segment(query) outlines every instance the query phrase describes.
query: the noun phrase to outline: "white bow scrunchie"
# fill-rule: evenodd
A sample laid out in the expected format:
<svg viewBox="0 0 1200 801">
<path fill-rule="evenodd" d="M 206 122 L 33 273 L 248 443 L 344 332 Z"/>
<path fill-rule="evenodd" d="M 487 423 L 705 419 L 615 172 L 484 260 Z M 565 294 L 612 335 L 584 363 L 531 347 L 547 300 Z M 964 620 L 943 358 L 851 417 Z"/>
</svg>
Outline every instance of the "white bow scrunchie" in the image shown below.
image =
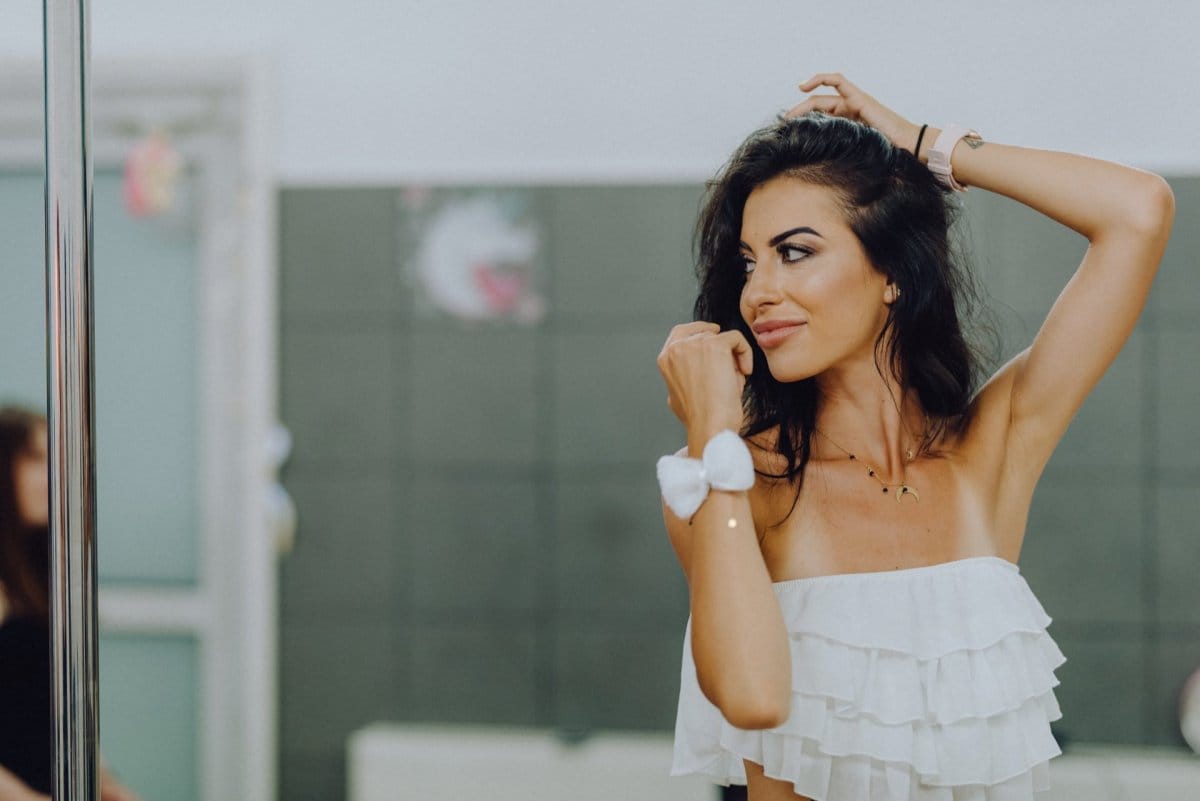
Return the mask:
<svg viewBox="0 0 1200 801">
<path fill-rule="evenodd" d="M 690 518 L 701 505 L 711 488 L 726 490 L 746 490 L 754 486 L 755 476 L 751 453 L 737 433 L 730 429 L 724 429 L 712 437 L 705 446 L 700 459 L 670 454 L 660 457 L 657 463 L 657 474 L 664 500 L 674 513 L 681 518 Z"/>
</svg>

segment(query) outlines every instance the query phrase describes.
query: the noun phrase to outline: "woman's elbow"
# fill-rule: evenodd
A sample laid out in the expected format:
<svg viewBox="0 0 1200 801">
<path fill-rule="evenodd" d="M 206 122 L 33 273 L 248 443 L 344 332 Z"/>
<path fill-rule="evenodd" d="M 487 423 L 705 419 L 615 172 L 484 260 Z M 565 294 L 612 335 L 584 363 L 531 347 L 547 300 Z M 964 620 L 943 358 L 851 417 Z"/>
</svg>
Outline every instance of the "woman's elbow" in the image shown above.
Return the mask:
<svg viewBox="0 0 1200 801">
<path fill-rule="evenodd" d="M 749 730 L 775 728 L 786 722 L 790 713 L 790 687 L 769 693 L 757 693 L 753 694 L 711 691 L 702 684 L 701 688 L 705 695 L 720 711 L 728 723 L 736 728 Z"/>
<path fill-rule="evenodd" d="M 1155 236 L 1166 235 L 1172 227 L 1175 209 L 1175 200 L 1173 191 L 1169 183 L 1159 175 L 1153 175 L 1147 179 L 1146 189 L 1134 206 L 1131 222 L 1136 230 Z"/>
<path fill-rule="evenodd" d="M 722 714 L 731 725 L 737 728 L 747 730 L 774 729 L 784 724 L 788 720 L 790 708 L 776 704 L 757 707 L 731 708 L 727 711 L 722 710 Z"/>
</svg>

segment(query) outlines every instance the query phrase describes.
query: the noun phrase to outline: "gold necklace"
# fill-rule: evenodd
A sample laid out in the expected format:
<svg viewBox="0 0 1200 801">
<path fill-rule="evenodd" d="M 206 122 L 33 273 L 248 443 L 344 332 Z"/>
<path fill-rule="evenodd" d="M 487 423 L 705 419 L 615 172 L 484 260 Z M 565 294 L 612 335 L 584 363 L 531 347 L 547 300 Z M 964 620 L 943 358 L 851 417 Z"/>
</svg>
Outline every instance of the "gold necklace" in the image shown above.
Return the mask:
<svg viewBox="0 0 1200 801">
<path fill-rule="evenodd" d="M 864 462 L 862 463 L 867 467 L 868 475 L 881 484 L 883 493 L 887 493 L 890 487 L 900 487 L 899 491 L 893 494 L 898 503 L 906 495 L 912 495 L 915 501 L 919 501 L 919 493 L 913 488 L 903 481 L 899 483 L 886 483 L 879 477 L 875 468 Z M 814 429 L 834 445 L 847 454 L 852 461 L 860 461 L 855 454 L 847 450 L 835 442 L 827 435 L 814 425 Z M 911 446 L 905 450 L 906 461 L 911 461 L 916 457 Z M 902 425 L 909 434 L 911 438 L 915 439 L 907 428 L 901 415 Z M 925 413 L 925 427 L 928 431 L 928 415 Z"/>
</svg>

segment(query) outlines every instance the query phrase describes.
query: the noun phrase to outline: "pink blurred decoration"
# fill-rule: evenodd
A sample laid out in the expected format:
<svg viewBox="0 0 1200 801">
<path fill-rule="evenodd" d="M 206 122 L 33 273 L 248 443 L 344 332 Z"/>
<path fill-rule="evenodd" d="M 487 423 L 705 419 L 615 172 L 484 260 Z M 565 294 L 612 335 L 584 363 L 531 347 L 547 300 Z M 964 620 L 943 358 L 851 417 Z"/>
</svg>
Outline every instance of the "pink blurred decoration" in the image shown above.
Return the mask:
<svg viewBox="0 0 1200 801">
<path fill-rule="evenodd" d="M 405 207 L 411 211 L 418 211 L 426 207 L 432 198 L 433 194 L 431 187 L 416 185 L 404 187 L 401 193 L 402 201 Z"/>
<path fill-rule="evenodd" d="M 153 132 L 133 146 L 126 158 L 124 171 L 123 194 L 127 212 L 136 217 L 146 217 L 160 214 L 170 208 L 175 196 L 175 187 L 182 168 L 182 159 L 163 132 Z"/>
<path fill-rule="evenodd" d="M 441 204 L 421 222 L 410 267 L 413 276 L 423 289 L 430 307 L 468 321 L 510 319 L 526 324 L 537 323 L 545 314 L 545 304 L 534 288 L 540 237 L 534 225 L 513 218 L 503 198 L 490 192 L 451 200 Z M 434 203 L 419 187 L 404 202 Z"/>
<path fill-rule="evenodd" d="M 473 266 L 473 275 L 476 284 L 482 292 L 490 311 L 494 314 L 508 313 L 515 308 L 525 288 L 525 279 L 521 274 L 499 272 L 494 264 L 486 263 L 478 263 Z"/>
</svg>

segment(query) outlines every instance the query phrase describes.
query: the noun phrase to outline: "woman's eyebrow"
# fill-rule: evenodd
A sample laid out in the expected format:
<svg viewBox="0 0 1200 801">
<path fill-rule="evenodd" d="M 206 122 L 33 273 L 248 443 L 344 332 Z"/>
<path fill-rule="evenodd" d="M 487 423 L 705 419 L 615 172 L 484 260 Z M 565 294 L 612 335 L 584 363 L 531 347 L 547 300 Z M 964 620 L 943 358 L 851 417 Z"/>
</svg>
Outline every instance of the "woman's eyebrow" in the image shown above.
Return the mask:
<svg viewBox="0 0 1200 801">
<path fill-rule="evenodd" d="M 769 246 L 773 247 L 792 235 L 799 233 L 810 233 L 822 238 L 820 234 L 810 227 L 804 226 L 800 226 L 786 231 L 777 235 L 768 242 Z"/>
<path fill-rule="evenodd" d="M 768 246 L 773 247 L 793 235 L 799 233 L 810 233 L 819 237 L 823 238 L 817 231 L 807 226 L 800 226 L 778 234 L 769 241 Z M 748 244 L 740 240 L 740 249 L 752 250 Z"/>
</svg>

